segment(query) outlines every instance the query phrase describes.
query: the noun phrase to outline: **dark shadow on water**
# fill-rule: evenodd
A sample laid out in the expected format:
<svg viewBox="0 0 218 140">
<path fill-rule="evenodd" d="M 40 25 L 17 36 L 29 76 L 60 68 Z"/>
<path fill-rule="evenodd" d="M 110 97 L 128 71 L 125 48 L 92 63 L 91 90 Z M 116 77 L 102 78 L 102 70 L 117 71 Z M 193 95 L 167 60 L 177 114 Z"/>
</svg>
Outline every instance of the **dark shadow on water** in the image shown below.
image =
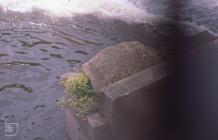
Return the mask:
<svg viewBox="0 0 218 140">
<path fill-rule="evenodd" d="M 217 116 L 218 113 L 217 108 L 218 96 L 214 94 L 218 92 L 217 86 L 218 80 L 216 71 L 218 67 L 218 63 L 214 62 L 218 60 L 218 55 L 211 50 L 210 51 L 198 49 L 202 42 L 198 40 L 199 45 L 195 43 L 194 40 L 189 40 L 185 34 L 184 28 L 182 28 L 181 24 L 175 22 L 175 24 L 170 26 L 170 36 L 166 38 L 167 37 L 159 38 L 159 39 L 164 41 L 168 44 L 166 48 L 170 52 L 172 52 L 169 58 L 174 61 L 169 67 L 172 73 L 172 74 L 168 81 L 165 92 L 166 93 L 163 97 L 162 108 L 163 121 L 164 129 L 164 138 L 167 140 L 214 140 L 218 139 L 218 133 L 217 135 L 218 125 L 218 118 L 210 116 Z M 170 0 L 169 2 L 168 17 L 176 20 L 176 21 L 180 19 L 181 12 L 177 8 L 183 8 L 189 0 L 182 1 L 178 0 Z M 196 56 L 196 58 L 189 54 L 193 51 Z M 214 105 L 211 104 L 212 98 Z M 208 62 L 203 61 L 204 58 Z M 212 62 L 212 55 L 214 60 Z M 205 37 L 202 38 L 204 41 Z"/>
</svg>

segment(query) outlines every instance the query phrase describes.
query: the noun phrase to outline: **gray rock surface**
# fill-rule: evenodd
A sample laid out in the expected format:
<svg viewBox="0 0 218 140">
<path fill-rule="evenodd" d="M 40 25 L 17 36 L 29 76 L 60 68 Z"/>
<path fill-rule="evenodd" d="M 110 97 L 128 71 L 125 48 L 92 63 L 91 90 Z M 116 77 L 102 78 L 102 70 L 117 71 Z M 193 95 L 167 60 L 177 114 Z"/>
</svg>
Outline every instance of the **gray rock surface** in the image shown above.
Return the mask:
<svg viewBox="0 0 218 140">
<path fill-rule="evenodd" d="M 109 48 L 107 48 L 101 51 L 97 54 L 89 61 L 83 65 L 83 69 L 85 72 L 89 77 L 91 81 L 93 88 L 99 93 L 100 89 L 117 81 L 125 78 L 146 68 L 150 66 L 158 63 L 161 59 L 153 50 L 153 49 L 146 47 L 142 44 L 139 42 L 125 42 Z"/>
</svg>

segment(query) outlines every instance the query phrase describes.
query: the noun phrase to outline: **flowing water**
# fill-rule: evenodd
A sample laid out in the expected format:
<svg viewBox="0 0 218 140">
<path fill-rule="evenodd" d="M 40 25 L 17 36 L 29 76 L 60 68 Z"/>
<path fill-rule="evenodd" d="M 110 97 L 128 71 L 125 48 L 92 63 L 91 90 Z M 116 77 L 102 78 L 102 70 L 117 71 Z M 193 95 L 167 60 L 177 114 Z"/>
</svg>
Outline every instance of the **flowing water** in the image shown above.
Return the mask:
<svg viewBox="0 0 218 140">
<path fill-rule="evenodd" d="M 144 9 L 146 9 L 146 12 L 161 16 L 167 17 L 168 18 L 172 18 L 183 21 L 190 22 L 198 26 L 201 26 L 207 29 L 213 33 L 217 35 L 218 33 L 218 23 L 217 25 L 218 17 L 218 0 L 176 0 L 140 0 L 138 1 L 132 0 L 135 4 Z"/>
<path fill-rule="evenodd" d="M 55 104 L 58 97 L 63 96 L 63 88 L 58 85 L 58 76 L 63 73 L 72 71 L 75 67 L 79 67 L 83 63 L 90 59 L 95 53 L 104 48 L 126 40 L 135 40 L 139 37 L 130 30 L 136 31 L 134 24 L 139 24 L 144 20 L 145 16 L 144 12 L 130 3 L 124 0 L 114 0 L 110 1 L 104 0 L 98 0 L 94 2 L 91 0 L 70 0 L 72 1 L 56 0 L 0 0 L 1 11 L 0 16 L 0 121 L 2 124 L 7 123 L 19 123 L 19 131 L 17 136 L 12 138 L 14 140 L 68 140 L 65 128 L 63 111 Z M 4 136 L 4 130 L 0 130 L 0 139 L 12 139 Z M 126 24 L 131 22 L 131 25 Z M 143 30 L 136 29 L 142 32 Z"/>
<path fill-rule="evenodd" d="M 19 132 L 17 136 L 12 138 L 14 140 L 67 140 L 63 112 L 56 106 L 56 100 L 63 95 L 63 88 L 58 85 L 58 76 L 63 73 L 72 71 L 76 67 L 78 67 L 89 59 L 100 50 L 123 41 L 139 40 L 145 44 L 146 40 L 145 36 L 145 27 L 144 22 L 148 13 L 163 15 L 168 4 L 160 0 L 153 2 L 149 0 L 130 2 L 126 0 L 54 0 L 0 0 L 0 100 L 0 123 L 6 122 L 19 124 Z M 198 9 L 203 15 L 204 10 L 211 7 L 217 12 L 217 7 L 214 8 L 216 1 L 211 0 L 211 4 L 200 6 L 206 8 L 201 10 L 196 3 L 189 6 L 190 12 L 185 11 L 184 16 L 186 21 L 194 21 L 217 31 L 213 21 L 217 19 L 217 15 L 214 16 L 208 24 L 204 21 L 208 19 L 207 15 L 198 17 Z M 12 139 L 5 136 L 3 129 L 0 133 L 0 139 Z M 209 10 L 206 14 L 210 15 Z M 201 3 L 205 2 L 201 0 Z"/>
</svg>

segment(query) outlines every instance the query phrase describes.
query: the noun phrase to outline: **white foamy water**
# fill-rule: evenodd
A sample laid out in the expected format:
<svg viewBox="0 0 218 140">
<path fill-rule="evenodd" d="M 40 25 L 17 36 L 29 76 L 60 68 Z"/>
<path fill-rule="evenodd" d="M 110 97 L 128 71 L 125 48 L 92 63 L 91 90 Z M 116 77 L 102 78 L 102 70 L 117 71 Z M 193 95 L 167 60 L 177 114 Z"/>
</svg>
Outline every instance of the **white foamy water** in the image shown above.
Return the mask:
<svg viewBox="0 0 218 140">
<path fill-rule="evenodd" d="M 7 10 L 18 12 L 31 12 L 34 10 L 41 10 L 47 15 L 55 17 L 71 17 L 75 16 L 79 14 L 92 14 L 101 17 L 110 17 L 127 21 L 128 22 L 134 22 L 139 23 L 144 21 L 145 19 L 146 13 L 141 9 L 137 7 L 132 3 L 127 0 L 69 0 L 16 0 L 0 0 L 0 5 L 4 11 L 9 11 Z"/>
</svg>

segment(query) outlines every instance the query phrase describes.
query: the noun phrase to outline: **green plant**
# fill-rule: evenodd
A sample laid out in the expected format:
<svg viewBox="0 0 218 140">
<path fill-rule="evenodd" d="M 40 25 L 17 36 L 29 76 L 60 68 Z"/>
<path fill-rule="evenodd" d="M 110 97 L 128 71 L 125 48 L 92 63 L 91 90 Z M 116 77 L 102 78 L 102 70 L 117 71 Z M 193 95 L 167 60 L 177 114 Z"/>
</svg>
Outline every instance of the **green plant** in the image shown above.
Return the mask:
<svg viewBox="0 0 218 140">
<path fill-rule="evenodd" d="M 61 97 L 58 102 L 59 105 L 63 108 L 68 107 L 72 107 L 74 108 L 76 112 L 76 116 L 83 119 L 87 116 L 86 115 L 97 110 L 98 108 L 97 100 L 97 96 L 91 85 L 91 83 L 88 77 L 85 73 L 81 73 L 81 74 L 65 79 L 67 80 L 62 81 L 62 83 L 69 94 L 68 97 Z"/>
</svg>

